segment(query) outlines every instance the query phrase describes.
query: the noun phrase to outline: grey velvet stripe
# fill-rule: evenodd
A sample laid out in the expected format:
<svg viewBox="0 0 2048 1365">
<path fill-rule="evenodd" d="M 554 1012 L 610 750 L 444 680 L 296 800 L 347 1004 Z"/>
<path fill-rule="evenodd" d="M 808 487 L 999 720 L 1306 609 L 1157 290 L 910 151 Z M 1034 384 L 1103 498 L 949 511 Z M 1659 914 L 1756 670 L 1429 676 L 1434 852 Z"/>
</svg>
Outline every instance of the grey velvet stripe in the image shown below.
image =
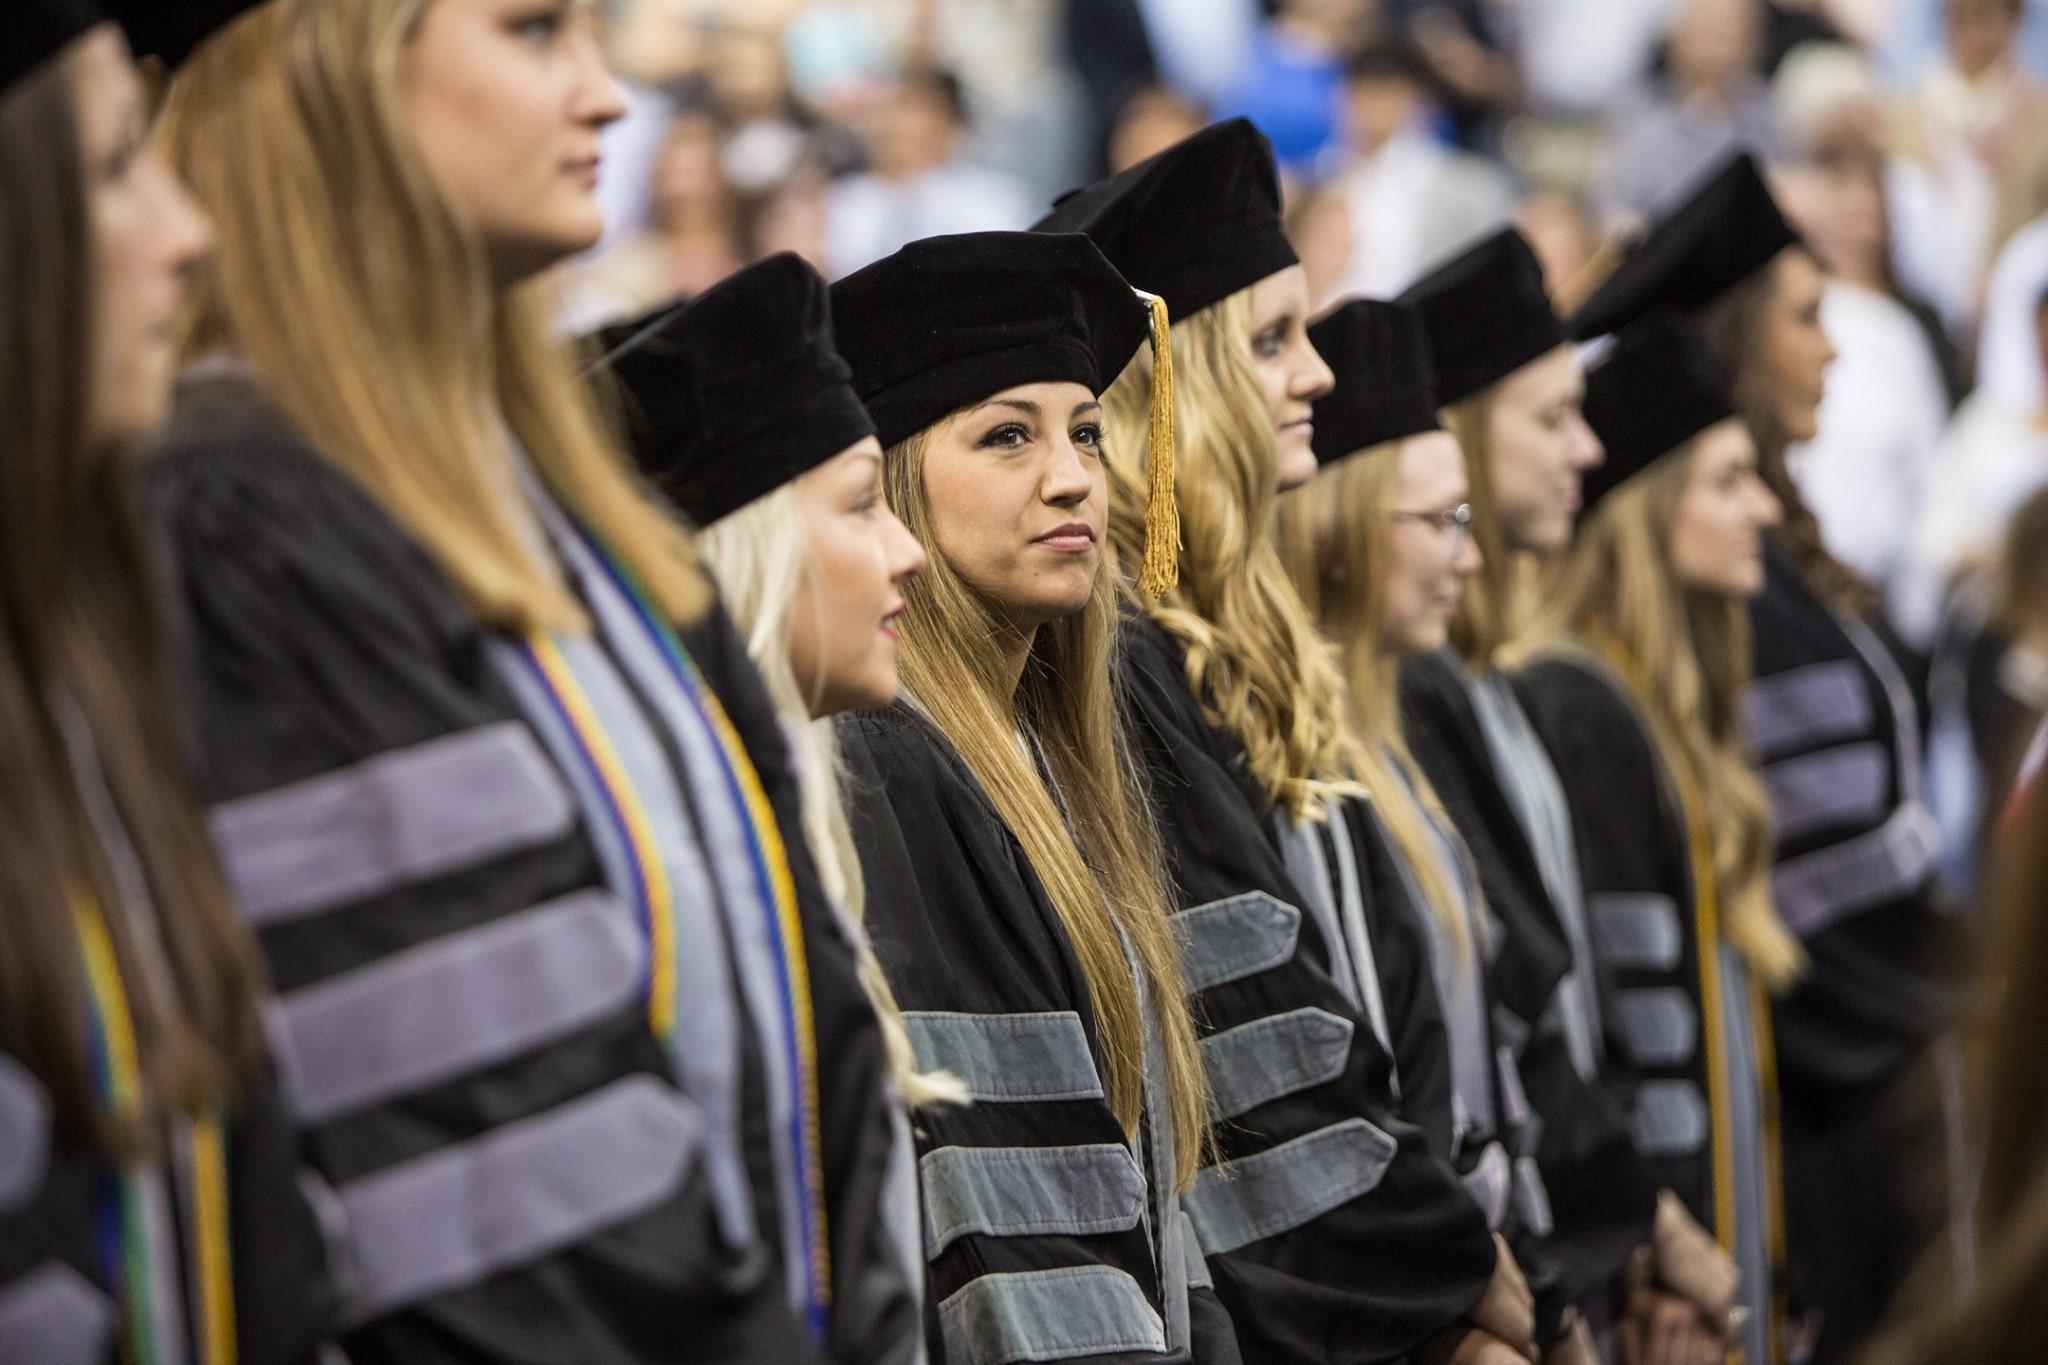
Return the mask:
<svg viewBox="0 0 2048 1365">
<path fill-rule="evenodd" d="M 1330 1082 L 1342 1075 L 1349 1055 L 1354 1025 L 1341 1016 L 1313 1007 L 1305 1007 L 1256 1020 L 1212 1035 L 1201 1042 L 1204 1065 L 1211 1087 L 1211 1115 L 1218 1120 L 1234 1118 L 1282 1096 Z"/>
<path fill-rule="evenodd" d="M 1773 891 L 1782 918 L 1795 935 L 1811 937 L 1846 917 L 1916 891 L 1933 871 L 1940 851 L 1940 830 L 1931 813 L 1917 802 L 1901 806 L 1885 824 L 1858 837 L 1782 862 L 1773 874 Z"/>
<path fill-rule="evenodd" d="M 325 1122 L 359 1108 L 457 1078 L 557 1039 L 628 1005 L 638 993 L 646 962 L 646 947 L 627 909 L 606 890 L 589 890 L 383 958 L 373 964 L 286 994 L 271 1006 L 272 1039 L 287 1100 L 303 1123 Z"/>
<path fill-rule="evenodd" d="M 1167 1348 L 1163 1322 L 1135 1279 L 1112 1265 L 1093 1265 L 980 1276 L 941 1302 L 939 1312 L 948 1365 L 1009 1365 L 1013 1362 L 1049 1361 L 1121 1352 L 1162 1352 Z"/>
<path fill-rule="evenodd" d="M 1146 1180 L 1129 1148 L 1116 1143 L 1061 1147 L 990 1147 L 946 1146 L 927 1153 L 918 1164 L 924 1197 L 927 1256 L 935 1261 L 954 1241 L 969 1234 L 1004 1237 L 1040 1235 L 1089 1236 L 1126 1231 L 1138 1225 L 1145 1208 Z"/>
<path fill-rule="evenodd" d="M 1764 770 L 1777 837 L 1788 843 L 1832 826 L 1866 825 L 1880 818 L 1888 808 L 1891 762 L 1885 747 L 1876 741 L 1865 741 L 1776 762 Z"/>
<path fill-rule="evenodd" d="M 10 1213 L 30 1200 L 40 1188 L 47 1168 L 51 1125 L 49 1097 L 39 1081 L 12 1059 L 0 1054 L 0 1215 Z"/>
<path fill-rule="evenodd" d="M 1699 1021 L 1691 998 L 1682 988 L 1671 986 L 1620 991 L 1616 1001 L 1620 1029 L 1634 1064 L 1644 1067 L 1675 1066 L 1693 1057 L 1698 1041 Z"/>
<path fill-rule="evenodd" d="M 1188 1288 L 1192 1290 L 1214 1290 L 1214 1281 L 1194 1228 L 1190 1222 L 1183 1221 L 1180 1242 L 1183 1254 L 1184 1272 Z"/>
<path fill-rule="evenodd" d="M 1270 970 L 1287 962 L 1296 952 L 1301 922 L 1300 910 L 1264 892 L 1254 891 L 1187 909 L 1174 919 L 1184 941 L 1184 964 L 1190 991 L 1197 992 Z"/>
<path fill-rule="evenodd" d="M 1655 1080 L 1642 1083 L 1636 1090 L 1631 1116 L 1632 1137 L 1643 1155 L 1654 1158 L 1694 1155 L 1704 1148 L 1708 1134 L 1708 1115 L 1705 1101 L 1697 1086 L 1689 1080 Z"/>
<path fill-rule="evenodd" d="M 1589 901 L 1597 948 L 1604 963 L 1612 969 L 1654 971 L 1674 970 L 1682 958 L 1683 940 L 1677 905 L 1671 897 L 1654 893 L 1595 893 Z"/>
<path fill-rule="evenodd" d="M 1398 1147 L 1395 1139 L 1363 1118 L 1349 1118 L 1255 1154 L 1202 1170 L 1184 1201 L 1205 1252 L 1217 1256 L 1303 1225 L 1378 1186 Z"/>
<path fill-rule="evenodd" d="M 1746 729 L 1761 758 L 1767 762 L 1784 752 L 1867 735 L 1875 724 L 1873 702 L 1857 663 L 1847 658 L 1809 665 L 1753 681 L 1743 695 L 1742 708 Z"/>
<path fill-rule="evenodd" d="M 652 1075 L 627 1078 L 553 1109 L 343 1185 L 334 1192 L 346 1215 L 357 1273 L 357 1319 L 371 1318 L 564 1248 L 657 1205 L 672 1194 L 693 1164 L 701 1142 L 702 1119 L 685 1098 Z"/>
<path fill-rule="evenodd" d="M 34 1268 L 0 1291 L 0 1361 L 31 1365 L 99 1365 L 111 1357 L 116 1314 L 112 1300 L 70 1266 L 52 1260 Z"/>
<path fill-rule="evenodd" d="M 248 919 L 261 926 L 306 916 L 559 837 L 570 828 L 574 812 L 568 793 L 527 727 L 508 720 L 388 752 L 343 769 L 217 806 L 210 820 L 233 889 Z"/>
<path fill-rule="evenodd" d="M 1013 1102 L 1098 1099 L 1105 1095 L 1079 1014 L 1071 1011 L 1000 1014 L 906 1011 L 903 1019 L 922 1068 L 950 1071 L 965 1083 L 973 1099 L 988 1102 Z"/>
</svg>

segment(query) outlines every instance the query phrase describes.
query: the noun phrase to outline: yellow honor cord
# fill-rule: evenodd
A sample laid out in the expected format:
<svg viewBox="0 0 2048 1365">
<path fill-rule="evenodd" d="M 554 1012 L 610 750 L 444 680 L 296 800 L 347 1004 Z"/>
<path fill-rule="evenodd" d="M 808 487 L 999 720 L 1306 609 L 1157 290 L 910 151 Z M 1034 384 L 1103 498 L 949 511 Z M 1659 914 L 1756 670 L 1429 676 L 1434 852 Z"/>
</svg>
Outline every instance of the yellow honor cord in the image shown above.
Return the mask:
<svg viewBox="0 0 2048 1365">
<path fill-rule="evenodd" d="M 1176 458 L 1170 318 L 1163 298 L 1135 290 L 1149 308 L 1154 364 L 1150 400 L 1146 458 L 1148 482 L 1143 559 L 1138 584 L 1147 599 L 1158 600 L 1178 585 L 1180 526 L 1176 495 Z"/>
</svg>

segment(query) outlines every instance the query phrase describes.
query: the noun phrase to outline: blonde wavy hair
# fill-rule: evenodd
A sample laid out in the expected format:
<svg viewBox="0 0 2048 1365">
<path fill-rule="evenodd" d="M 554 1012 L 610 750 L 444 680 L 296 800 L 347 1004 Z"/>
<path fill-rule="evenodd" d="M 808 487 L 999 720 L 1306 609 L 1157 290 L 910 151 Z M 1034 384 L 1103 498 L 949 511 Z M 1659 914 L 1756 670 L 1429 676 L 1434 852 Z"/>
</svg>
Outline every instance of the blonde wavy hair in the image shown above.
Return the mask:
<svg viewBox="0 0 2048 1365">
<path fill-rule="evenodd" d="M 210 41 L 170 85 L 159 136 L 171 160 L 215 222 L 216 250 L 195 274 L 182 345 L 187 358 L 225 350 L 249 362 L 263 391 L 310 441 L 363 485 L 426 547 L 481 622 L 507 630 L 584 629 L 585 614 L 565 584 L 530 549 L 507 439 L 515 440 L 552 490 L 621 557 L 675 622 L 694 621 L 710 599 L 687 532 L 636 480 L 552 321 L 554 298 L 545 278 L 500 291 L 491 285 L 479 239 L 441 196 L 407 127 L 398 80 L 403 54 L 432 0 L 271 0 Z"/>
<path fill-rule="evenodd" d="M 924 483 L 925 452 L 940 423 L 887 450 L 883 476 L 889 505 L 929 552 L 929 566 L 905 585 L 906 613 L 900 657 L 905 692 L 953 746 L 1019 842 L 1053 904 L 1081 966 L 1106 1061 L 1105 1091 L 1125 1132 L 1135 1134 L 1143 1114 L 1146 1018 L 1122 945 L 1128 941 L 1147 982 L 1162 1041 L 1171 1098 L 1169 1120 L 1177 1140 L 1179 1187 L 1189 1187 L 1209 1142 L 1207 1087 L 1170 913 L 1163 853 L 1126 737 L 1115 686 L 1119 574 L 1113 561 L 1104 565 L 1083 610 L 1039 629 L 1014 692 L 1005 662 L 1010 628 L 947 562 L 937 543 Z M 1018 740 L 1020 731 L 1036 744 L 1045 764 L 1045 776 Z"/>
<path fill-rule="evenodd" d="M 799 778 L 805 836 L 825 890 L 857 926 L 863 921 L 865 900 L 859 859 L 842 797 L 840 753 L 831 719 L 812 718 L 819 685 L 806 688 L 790 662 L 789 643 L 794 630 L 820 628 L 820 623 L 797 620 L 799 594 L 811 570 L 803 519 L 794 484 L 787 484 L 699 532 L 697 544 L 789 734 Z M 901 1094 L 912 1108 L 968 1101 L 965 1085 L 947 1072 L 921 1073 L 893 993 L 864 934 L 856 940 L 860 980 L 878 1016 L 892 1072 Z"/>
<path fill-rule="evenodd" d="M 1251 306 L 1248 288 L 1172 324 L 1177 471 L 1175 482 L 1182 534 L 1178 587 L 1141 607 L 1183 647 L 1187 681 L 1209 720 L 1239 737 L 1253 776 L 1279 809 L 1294 821 L 1323 819 L 1323 797 L 1360 794 L 1364 757 L 1345 715 L 1345 688 L 1331 647 L 1320 635 L 1282 566 L 1270 535 L 1277 481 L 1274 435 L 1249 348 Z M 1153 367 L 1151 349 L 1143 347 L 1103 397 L 1110 452 L 1145 450 Z M 1145 530 L 1146 482 L 1141 471 L 1118 463 L 1111 481 L 1111 539 L 1124 563 L 1139 563 Z"/>
<path fill-rule="evenodd" d="M 1713 867 L 1694 872 L 1715 877 L 1724 935 L 1772 990 L 1784 990 L 1805 968 L 1804 950 L 1776 914 L 1769 881 L 1775 851 L 1768 799 L 1740 724 L 1739 699 L 1751 676 L 1747 603 L 1737 598 L 1686 587 L 1668 550 L 1671 522 L 1691 472 L 1695 442 L 1666 455 L 1608 495 L 1585 516 L 1556 578 L 1556 590 L 1527 634 L 1508 653 L 1517 664 L 1543 651 L 1579 648 L 1620 664 L 1619 670 L 1641 709 L 1662 762 L 1689 785 L 1703 807 L 1697 813 L 1711 840 Z"/>
<path fill-rule="evenodd" d="M 1395 493 L 1405 441 L 1396 440 L 1358 452 L 1322 471 L 1310 484 L 1280 496 L 1275 535 L 1280 557 L 1299 595 L 1325 635 L 1337 645 L 1351 719 L 1361 742 L 1360 777 L 1374 795 L 1374 809 L 1418 882 L 1431 911 L 1462 950 L 1470 944 L 1467 921 L 1430 821 L 1448 829 L 1451 823 L 1404 737 L 1397 691 L 1398 657 L 1384 646 L 1385 598 Z"/>
</svg>

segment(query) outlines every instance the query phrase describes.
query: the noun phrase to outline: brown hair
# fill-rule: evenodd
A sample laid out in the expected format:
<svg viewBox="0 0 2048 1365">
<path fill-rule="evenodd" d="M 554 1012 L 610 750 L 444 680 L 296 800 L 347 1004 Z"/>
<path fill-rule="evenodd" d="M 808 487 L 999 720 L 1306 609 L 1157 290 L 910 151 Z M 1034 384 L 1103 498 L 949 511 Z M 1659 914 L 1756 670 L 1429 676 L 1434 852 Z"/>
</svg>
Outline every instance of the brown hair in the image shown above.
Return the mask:
<svg viewBox="0 0 2048 1365">
<path fill-rule="evenodd" d="M 147 1150 L 163 1114 L 191 1112 L 232 1090 L 259 1053 L 257 957 L 229 905 L 211 844 L 180 767 L 162 679 L 161 637 L 123 451 L 93 448 L 87 436 L 95 288 L 86 179 L 71 92 L 71 62 L 56 59 L 0 100 L 0 449 L 6 450 L 8 495 L 0 501 L 0 839 L 0 1031 L 8 1048 L 49 1090 L 63 1138 L 120 1157 Z M 106 1114 L 93 1096 L 84 1030 L 87 995 L 73 910 L 79 895 L 98 900 L 127 988 L 143 1080 L 140 1106 L 130 1115 Z M 59 726 L 58 707 L 77 707 L 91 733 L 118 820 L 135 848 L 169 971 L 152 971 L 121 901 Z"/>
<path fill-rule="evenodd" d="M 886 451 L 883 476 L 889 505 L 929 552 L 929 565 L 905 584 L 905 626 L 900 654 L 904 693 L 929 715 L 992 801 L 1046 890 L 1081 966 L 1106 1061 L 1105 1092 L 1120 1123 L 1134 1135 L 1143 1116 L 1146 1020 L 1119 935 L 1140 963 L 1162 1039 L 1171 1110 L 1153 1119 L 1173 1124 L 1179 1160 L 1178 1185 L 1188 1186 L 1208 1144 L 1208 1091 L 1173 929 L 1163 853 L 1126 735 L 1116 691 L 1118 576 L 1113 558 L 1103 565 L 1084 609 L 1039 629 L 1013 694 L 1004 661 L 1007 627 L 940 553 L 923 479 L 931 428 Z M 1034 741 L 1043 757 L 1044 774 L 1019 743 L 1020 733 Z"/>
<path fill-rule="evenodd" d="M 1702 317 L 1708 349 L 1729 379 L 1736 406 L 1757 445 L 1759 474 L 1784 508 L 1784 520 L 1778 532 L 1805 578 L 1822 597 L 1855 615 L 1868 616 L 1879 607 L 1876 588 L 1827 550 L 1817 518 L 1790 473 L 1787 454 L 1791 442 L 1778 415 L 1771 376 L 1762 359 L 1762 331 L 1779 286 L 1784 262 L 1794 246 L 1713 303 Z"/>
</svg>

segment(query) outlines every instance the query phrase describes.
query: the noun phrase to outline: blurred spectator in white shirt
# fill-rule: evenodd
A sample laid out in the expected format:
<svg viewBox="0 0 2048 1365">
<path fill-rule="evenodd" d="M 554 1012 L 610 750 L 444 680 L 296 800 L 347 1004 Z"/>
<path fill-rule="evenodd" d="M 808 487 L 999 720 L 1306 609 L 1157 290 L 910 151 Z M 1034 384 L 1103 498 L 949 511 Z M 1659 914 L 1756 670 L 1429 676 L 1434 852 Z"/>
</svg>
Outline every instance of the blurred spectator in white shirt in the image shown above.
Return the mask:
<svg viewBox="0 0 2048 1365">
<path fill-rule="evenodd" d="M 2036 354 L 2033 321 L 2034 305 L 2048 285 L 2048 126 L 2044 126 L 2022 175 L 2015 180 L 2008 210 L 2014 228 L 1997 255 L 1986 285 L 1984 314 L 1978 353 L 1978 382 L 1981 390 L 2022 406 L 2043 401 L 2043 371 Z"/>
<path fill-rule="evenodd" d="M 1664 46 L 1662 72 L 1612 109 L 1608 122 L 1610 143 L 1596 197 L 1610 224 L 1653 218 L 1735 151 L 1748 150 L 1767 160 L 1776 158 L 1777 140 L 1768 100 L 1757 73 L 1763 31 L 1757 0 L 1684 0 L 1670 18 Z"/>
<path fill-rule="evenodd" d="M 1432 131 L 1432 91 L 1412 51 L 1397 43 L 1378 43 L 1363 50 L 1351 63 L 1345 82 L 1344 119 L 1345 157 L 1328 182 L 1343 198 L 1349 217 L 1352 248 L 1336 294 L 1391 297 L 1440 262 L 1508 222 L 1514 207 L 1514 188 L 1504 173 L 1490 160 L 1447 145 Z"/>
<path fill-rule="evenodd" d="M 1792 160 L 1783 180 L 1787 210 L 1830 276 L 1821 303 L 1821 318 L 1839 355 L 1829 372 L 1815 437 L 1788 453 L 1790 469 L 1818 520 L 1829 551 L 1884 590 L 1894 625 L 1907 640 L 1924 649 L 1934 631 L 1940 600 L 1917 579 L 1908 551 L 1951 408 L 1940 353 L 1922 321 L 1901 298 L 1893 275 L 1881 125 L 1874 87 L 1840 80 L 1824 57 L 1862 63 L 1849 49 L 1809 46 L 1793 54 L 1780 70 L 1774 90 Z"/>
<path fill-rule="evenodd" d="M 1957 331 L 1974 330 L 1991 253 L 2000 198 L 2048 115 L 2048 92 L 2019 65 L 2014 48 L 2023 0 L 1945 0 L 1946 53 L 1920 79 L 1901 117 L 1894 143 L 1902 154 L 1925 163 L 1936 181 L 1940 209 L 1906 238 L 1900 266 L 1909 283 L 1931 297 Z"/>
<path fill-rule="evenodd" d="M 827 274 L 841 276 L 888 255 L 909 242 L 933 235 L 1026 228 L 1038 215 L 1039 201 L 1014 176 L 972 164 L 961 154 L 968 116 L 958 80 L 937 67 L 907 71 L 893 93 L 879 103 L 867 125 L 870 170 L 838 181 L 828 192 L 826 206 Z"/>
<path fill-rule="evenodd" d="M 1554 115 L 1596 117 L 1604 113 L 1624 92 L 1647 76 L 1678 0 L 1524 0 L 1520 6 L 1521 51 L 1529 98 L 1536 110 Z"/>
</svg>

